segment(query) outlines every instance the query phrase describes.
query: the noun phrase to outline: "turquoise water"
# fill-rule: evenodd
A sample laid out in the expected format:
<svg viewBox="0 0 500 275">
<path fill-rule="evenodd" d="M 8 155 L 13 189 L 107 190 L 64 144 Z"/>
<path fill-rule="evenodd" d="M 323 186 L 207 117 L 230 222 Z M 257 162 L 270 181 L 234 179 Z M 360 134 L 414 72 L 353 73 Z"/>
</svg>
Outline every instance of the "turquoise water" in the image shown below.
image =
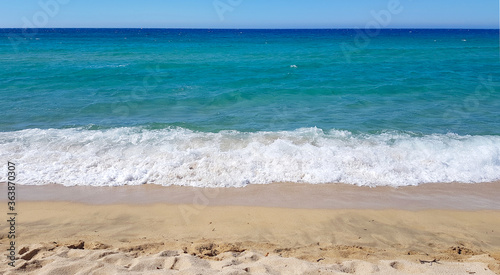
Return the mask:
<svg viewBox="0 0 500 275">
<path fill-rule="evenodd" d="M 366 40 L 360 39 L 360 30 L 202 30 L 168 29 L 51 29 L 31 30 L 1 29 L 0 34 L 0 99 L 4 107 L 0 121 L 0 156 L 17 161 L 25 166 L 25 184 L 44 184 L 48 183 L 110 185 L 153 183 L 201 186 L 242 186 L 247 184 L 280 181 L 319 183 L 342 182 L 363 185 L 412 185 L 429 182 L 480 182 L 500 179 L 500 63 L 498 30 L 384 30 Z"/>
</svg>

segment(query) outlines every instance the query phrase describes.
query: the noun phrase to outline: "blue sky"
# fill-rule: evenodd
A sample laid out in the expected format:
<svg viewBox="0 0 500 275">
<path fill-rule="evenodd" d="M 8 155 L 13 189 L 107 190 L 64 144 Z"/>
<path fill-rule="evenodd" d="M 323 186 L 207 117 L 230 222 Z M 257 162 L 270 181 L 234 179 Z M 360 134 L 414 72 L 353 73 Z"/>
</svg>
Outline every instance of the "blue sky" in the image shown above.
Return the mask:
<svg viewBox="0 0 500 275">
<path fill-rule="evenodd" d="M 1 0 L 0 5 L 0 27 L 99 27 L 190 28 L 345 28 L 375 26 L 394 28 L 499 28 L 499 0 L 19 0 Z M 391 10 L 387 5 L 393 5 Z"/>
</svg>

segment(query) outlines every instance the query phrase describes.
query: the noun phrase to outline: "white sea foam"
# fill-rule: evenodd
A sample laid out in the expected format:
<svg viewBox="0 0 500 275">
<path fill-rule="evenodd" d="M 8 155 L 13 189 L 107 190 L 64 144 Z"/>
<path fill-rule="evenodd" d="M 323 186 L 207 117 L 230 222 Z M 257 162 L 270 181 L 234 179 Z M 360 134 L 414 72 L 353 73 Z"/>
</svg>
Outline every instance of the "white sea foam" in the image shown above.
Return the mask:
<svg viewBox="0 0 500 275">
<path fill-rule="evenodd" d="M 105 130 L 67 129 L 34 129 L 0 133 L 0 159 L 17 163 L 18 180 L 20 184 L 43 184 L 54 183 L 66 185 L 87 185 L 102 186 L 151 183 L 165 185 L 181 185 L 211 187 L 220 186 L 243 186 L 247 184 L 262 184 L 274 182 L 290 182 L 323 183 L 340 182 L 359 185 L 378 186 L 382 185 L 401 186 L 432 182 L 462 182 L 473 183 L 500 180 L 500 136 L 459 136 L 454 134 L 417 136 L 405 133 L 357 134 L 334 130 L 327 132 L 314 128 L 307 128 L 284 132 L 243 133 L 234 131 L 225 131 L 218 133 L 202 133 L 179 128 L 156 130 L 148 130 L 140 128 L 118 128 Z M 0 181 L 6 181 L 4 172 Z"/>
</svg>

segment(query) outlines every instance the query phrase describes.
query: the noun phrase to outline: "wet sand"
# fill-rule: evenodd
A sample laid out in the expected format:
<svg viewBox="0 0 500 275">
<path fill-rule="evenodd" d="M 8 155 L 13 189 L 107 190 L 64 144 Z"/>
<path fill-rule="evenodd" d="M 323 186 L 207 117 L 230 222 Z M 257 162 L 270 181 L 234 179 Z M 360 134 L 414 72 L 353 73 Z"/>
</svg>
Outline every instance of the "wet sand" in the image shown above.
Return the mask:
<svg viewBox="0 0 500 275">
<path fill-rule="evenodd" d="M 242 188 L 200 188 L 172 186 L 165 187 L 151 184 L 136 186 L 104 187 L 81 186 L 67 187 L 55 184 L 40 186 L 17 186 L 18 198 L 23 201 L 65 201 L 92 204 L 152 204 L 157 203 L 180 204 L 218 205 L 278 207 L 308 209 L 390 209 L 413 210 L 436 209 L 473 210 L 487 209 L 492 210 L 500 210 L 500 182 L 474 184 L 454 183 L 434 183 L 396 188 L 390 187 L 362 187 L 344 184 L 316 184 L 278 183 L 266 185 L 252 185 Z M 6 188 L 4 183 L 0 183 L 1 188 Z"/>
</svg>

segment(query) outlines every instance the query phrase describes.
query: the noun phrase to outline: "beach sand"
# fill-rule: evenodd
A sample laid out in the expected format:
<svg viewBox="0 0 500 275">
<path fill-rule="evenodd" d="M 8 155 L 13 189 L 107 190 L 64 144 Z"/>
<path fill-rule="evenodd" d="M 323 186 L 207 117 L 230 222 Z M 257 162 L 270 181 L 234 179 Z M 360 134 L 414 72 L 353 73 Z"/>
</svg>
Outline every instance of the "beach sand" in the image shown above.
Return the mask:
<svg viewBox="0 0 500 275">
<path fill-rule="evenodd" d="M 8 266 L 7 251 L 9 247 L 8 229 L 3 222 L 0 229 L 0 248 L 5 256 L 1 260 L 0 273 L 7 274 L 306 274 L 500 274 L 500 211 L 497 204 L 499 182 L 477 185 L 448 184 L 383 190 L 340 185 L 307 186 L 310 193 L 291 192 L 302 190 L 302 185 L 281 184 L 251 187 L 245 194 L 244 189 L 224 189 L 220 191 L 173 187 L 143 186 L 127 188 L 85 188 L 54 186 L 37 187 L 33 186 L 18 186 L 16 237 L 16 249 L 19 255 L 14 268 Z M 409 204 L 404 203 L 406 197 L 425 197 L 426 191 L 428 200 L 409 200 Z M 261 201 L 273 195 L 282 194 L 274 199 L 271 206 Z M 327 198 L 337 198 L 332 205 L 322 205 Z M 356 189 L 359 195 L 357 200 L 350 197 Z M 248 198 L 259 197 L 252 206 Z M 113 190 L 121 195 L 109 197 Z M 170 191 L 173 195 L 160 199 Z M 194 203 L 180 203 L 189 199 Z M 295 208 L 288 205 L 295 200 Z M 467 210 L 467 204 L 476 200 Z M 320 207 L 314 207 L 314 200 Z M 449 201 L 453 196 L 455 203 Z"/>
</svg>

